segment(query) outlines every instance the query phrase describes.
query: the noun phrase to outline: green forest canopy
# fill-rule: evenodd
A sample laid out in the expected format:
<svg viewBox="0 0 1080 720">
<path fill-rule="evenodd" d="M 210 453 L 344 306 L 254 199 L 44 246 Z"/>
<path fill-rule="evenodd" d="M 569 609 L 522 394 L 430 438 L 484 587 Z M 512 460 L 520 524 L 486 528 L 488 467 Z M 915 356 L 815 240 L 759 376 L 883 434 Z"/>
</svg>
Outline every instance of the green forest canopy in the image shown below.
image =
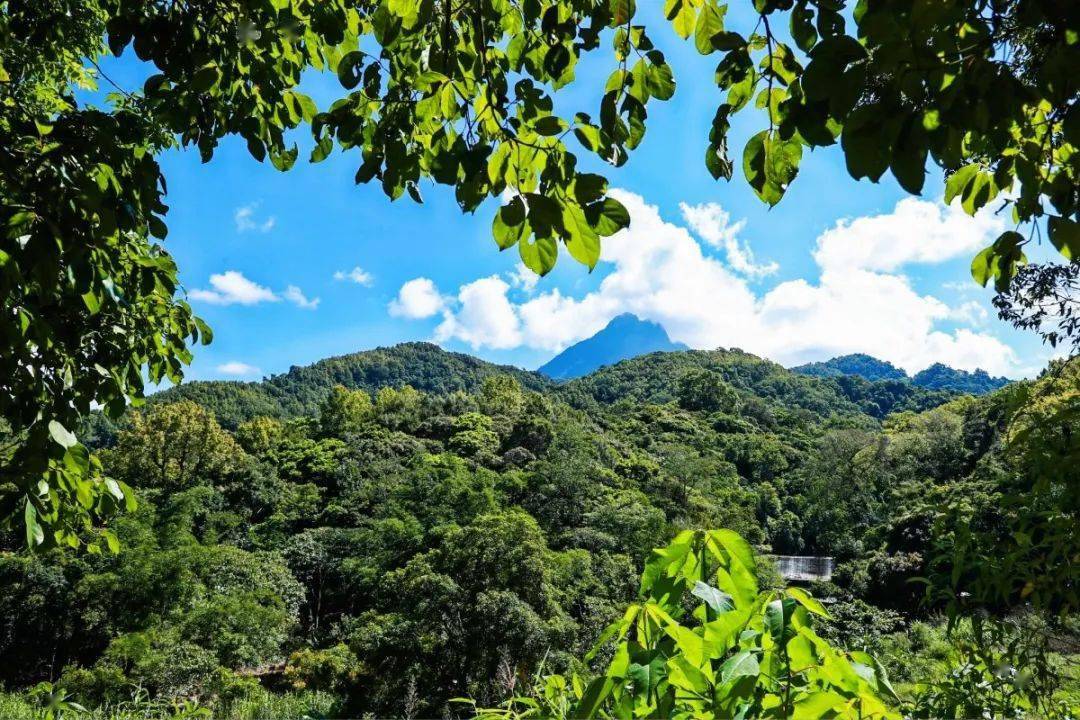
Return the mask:
<svg viewBox="0 0 1080 720">
<path fill-rule="evenodd" d="M 716 686 L 716 710 L 789 698 L 791 711 L 818 716 L 854 699 L 918 717 L 967 717 L 988 712 L 1059 715 L 1080 702 L 1075 653 L 1061 650 L 1076 640 L 1077 566 L 1056 558 L 1079 553 L 1073 468 L 1080 459 L 1080 384 L 1075 363 L 978 398 L 924 390 L 903 382 L 804 376 L 740 351 L 656 353 L 620 363 L 561 386 L 420 343 L 325 360 L 260 383 L 199 383 L 177 387 L 115 423 L 99 413 L 85 430 L 108 475 L 133 487 L 139 507 L 109 522 L 123 552 L 94 555 L 53 549 L 29 553 L 19 531 L 0 535 L 0 684 L 18 690 L 48 678 L 86 704 L 168 715 L 171 701 L 191 697 L 219 717 L 329 715 L 428 716 L 475 711 L 449 701 L 462 695 L 488 708 L 513 695 L 531 695 L 534 675 L 544 673 L 537 700 L 610 714 L 657 700 L 640 690 L 645 667 L 658 688 Z M 814 596 L 836 599 L 814 624 L 812 602 L 781 585 L 764 552 L 835 556 L 833 581 L 812 588 Z M 669 561 L 706 538 L 683 529 L 729 527 L 708 572 Z M 591 662 L 586 655 L 608 624 L 651 602 L 644 625 L 619 625 Z M 784 648 L 808 669 L 788 696 L 782 674 Z M 1002 624 L 980 643 L 967 615 Z M 947 638 L 937 613 L 956 609 L 957 634 Z M 0 694 L 0 710 L 20 719 L 22 700 Z M 1057 538 L 1024 530 L 1051 514 Z M 757 549 L 757 563 L 746 557 L 736 533 Z M 685 586 L 686 614 L 681 616 L 674 588 Z M 861 681 L 842 668 L 851 661 L 864 668 Z M 739 645 L 718 624 L 740 627 Z M 1033 599 L 1050 612 L 1022 610 Z M 715 639 L 699 651 L 692 636 Z M 672 540 L 668 555 L 648 554 Z M 898 701 L 880 678 L 895 682 Z M 132 687 L 147 694 L 132 705 Z"/>
<path fill-rule="evenodd" d="M 593 153 L 617 168 L 644 139 L 649 103 L 672 97 L 676 81 L 652 30 L 635 23 L 635 0 L 230 0 L 212 3 L 147 0 L 5 0 L 0 3 L 0 295 L 0 414 L 8 426 L 0 517 L 24 524 L 30 546 L 79 545 L 94 533 L 94 522 L 127 501 L 130 490 L 101 476 L 99 464 L 72 431 L 94 405 L 115 417 L 143 397 L 144 372 L 152 382 L 181 380 L 194 342 L 209 342 L 210 330 L 177 292 L 177 268 L 161 243 L 167 234 L 164 180 L 154 155 L 171 146 L 193 146 L 209 161 L 223 136 L 241 136 L 254 157 L 287 171 L 299 157 L 285 133 L 304 124 L 314 136 L 313 163 L 338 148 L 362 151 L 356 182 L 378 181 L 388 196 L 420 198 L 421 182 L 451 185 L 464 212 L 509 189 L 514 198 L 496 212 L 492 231 L 499 248 L 517 247 L 525 264 L 541 274 L 552 269 L 561 248 L 590 268 L 597 262 L 601 240 L 629 224 L 626 208 L 608 195 L 605 177 L 577 172 L 577 152 Z M 676 34 L 719 60 L 713 80 L 721 92 L 703 160 L 713 177 L 730 179 L 738 162 L 727 149 L 730 117 L 756 110 L 760 128 L 740 153 L 742 173 L 762 201 L 774 206 L 797 176 L 804 149 L 839 143 L 852 177 L 878 181 L 888 170 L 908 192 L 921 192 L 928 162 L 946 177 L 946 202 L 958 197 L 969 214 L 1002 196 L 1017 225 L 975 256 L 971 274 L 1007 292 L 1035 232 L 1045 223 L 1050 241 L 1070 263 L 1080 254 L 1078 173 L 1080 9 L 1072 0 L 958 0 L 936 3 L 888 0 L 753 0 L 754 25 L 730 28 L 716 0 L 665 0 L 664 12 Z M 73 91 L 96 83 L 95 60 L 129 50 L 155 70 L 140 93 L 118 93 L 107 110 L 79 105 Z M 596 94 L 600 105 L 565 116 L 553 114 L 553 95 L 572 82 L 578 58 L 603 46 L 614 50 L 613 72 Z M 345 95 L 322 109 L 297 88 L 307 69 L 336 73 Z M 1050 295 L 1073 276 L 1050 274 L 1051 284 L 1032 284 Z"/>
</svg>

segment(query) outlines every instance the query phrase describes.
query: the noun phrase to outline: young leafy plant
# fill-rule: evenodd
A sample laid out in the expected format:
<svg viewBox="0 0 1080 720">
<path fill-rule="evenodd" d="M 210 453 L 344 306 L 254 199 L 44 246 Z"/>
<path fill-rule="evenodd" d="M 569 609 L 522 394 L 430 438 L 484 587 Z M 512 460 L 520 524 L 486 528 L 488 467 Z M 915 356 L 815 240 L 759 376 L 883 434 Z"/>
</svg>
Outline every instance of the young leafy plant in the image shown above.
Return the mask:
<svg viewBox="0 0 1080 720">
<path fill-rule="evenodd" d="M 824 606 L 800 588 L 759 591 L 754 555 L 747 541 L 731 530 L 687 531 L 678 534 L 668 546 L 653 551 L 642 576 L 639 600 L 603 632 L 586 663 L 614 640 L 614 653 L 605 671 L 586 685 L 576 677 L 549 676 L 537 687 L 533 697 L 515 697 L 497 709 L 478 710 L 480 717 L 675 718 L 812 718 L 825 717 L 878 718 L 899 717 L 890 704 L 899 701 L 880 663 L 864 652 L 845 652 L 829 645 L 812 629 L 812 615 L 829 617 Z"/>
</svg>

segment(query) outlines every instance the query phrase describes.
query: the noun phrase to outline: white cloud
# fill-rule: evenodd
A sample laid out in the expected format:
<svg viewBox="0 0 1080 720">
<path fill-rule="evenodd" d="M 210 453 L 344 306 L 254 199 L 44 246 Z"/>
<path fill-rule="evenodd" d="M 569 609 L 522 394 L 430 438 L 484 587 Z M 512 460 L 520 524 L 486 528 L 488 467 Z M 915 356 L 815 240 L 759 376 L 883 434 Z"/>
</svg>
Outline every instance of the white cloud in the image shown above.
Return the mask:
<svg viewBox="0 0 1080 720">
<path fill-rule="evenodd" d="M 408 281 L 402 285 L 396 298 L 388 304 L 388 311 L 392 316 L 413 319 L 421 319 L 431 317 L 444 308 L 445 301 L 432 280 L 423 277 L 419 277 Z"/>
<path fill-rule="evenodd" d="M 253 231 L 263 233 L 269 232 L 276 225 L 276 219 L 273 215 L 263 218 L 257 218 L 255 213 L 260 203 L 255 202 L 237 208 L 234 213 L 234 219 L 237 231 L 242 233 Z"/>
<path fill-rule="evenodd" d="M 618 313 L 630 312 L 663 325 L 673 339 L 697 348 L 738 347 L 789 365 L 851 352 L 867 352 L 914 372 L 940 361 L 961 369 L 981 368 L 996 374 L 1015 374 L 1019 365 L 1014 351 L 992 335 L 965 326 L 948 332 L 937 327 L 944 321 L 980 323 L 982 315 L 971 306 L 952 308 L 938 298 L 916 292 L 905 275 L 893 271 L 910 262 L 941 262 L 987 244 L 1000 228 L 993 215 L 969 218 L 933 202 L 905 198 L 891 213 L 841 222 L 820 236 L 814 254 L 821 271 L 816 282 L 801 279 L 784 282 L 761 294 L 754 293 L 729 256 L 729 266 L 705 254 L 686 228 L 664 221 L 657 210 L 637 195 L 617 190 L 612 193 L 626 205 L 632 217 L 632 227 L 604 240 L 600 264 L 610 269 L 597 289 L 576 299 L 555 289 L 514 304 L 507 295 L 510 285 L 498 277 L 483 278 L 462 286 L 456 299 L 417 317 L 429 317 L 441 309 L 445 317 L 436 334 L 437 341 L 458 340 L 477 347 L 506 348 L 523 346 L 555 352 L 597 331 Z M 706 231 L 720 243 L 735 236 L 727 219 L 700 208 L 685 208 L 704 239 Z M 743 275 L 754 263 L 744 255 Z"/>
<path fill-rule="evenodd" d="M 515 267 L 514 272 L 509 274 L 509 279 L 512 286 L 526 293 L 531 293 L 535 288 L 540 278 L 538 274 L 529 269 L 524 263 L 519 261 Z"/>
<path fill-rule="evenodd" d="M 514 307 L 506 296 L 511 286 L 498 276 L 490 276 L 472 282 L 461 287 L 457 298 L 458 306 L 455 312 L 444 311 L 444 320 L 436 330 L 436 339 L 440 341 L 456 338 L 476 348 L 484 346 L 496 349 L 512 348 L 521 344 L 522 338 L 519 319 Z"/>
<path fill-rule="evenodd" d="M 986 308 L 981 304 L 975 301 L 968 301 L 952 309 L 951 316 L 958 321 L 963 322 L 969 325 L 981 325 L 987 321 L 989 314 Z"/>
<path fill-rule="evenodd" d="M 716 203 L 709 203 L 693 206 L 680 202 L 680 209 L 684 219 L 696 233 L 711 246 L 724 249 L 729 266 L 735 271 L 750 277 L 762 277 L 775 273 L 779 268 L 778 263 L 772 262 L 760 265 L 755 263 L 753 253 L 747 244 L 739 240 L 738 236 L 745 226 L 745 219 L 732 223 L 729 213 Z"/>
<path fill-rule="evenodd" d="M 290 285 L 279 295 L 268 288 L 251 281 L 238 271 L 230 270 L 219 274 L 211 274 L 209 281 L 212 289 L 194 289 L 189 292 L 189 297 L 193 300 L 219 305 L 229 305 L 236 304 L 248 306 L 266 302 L 278 302 L 283 298 L 305 309 L 315 309 L 320 302 L 320 298 L 308 299 L 298 286 Z"/>
<path fill-rule="evenodd" d="M 940 203 L 905 197 L 889 213 L 841 221 L 818 238 L 814 258 L 824 270 L 854 268 L 878 271 L 891 271 L 910 263 L 935 263 L 963 255 L 974 254 L 1004 229 L 1004 223 L 988 206 L 973 218 L 964 213 L 957 201 L 949 208 Z"/>
<path fill-rule="evenodd" d="M 289 285 L 282 294 L 285 299 L 304 309 L 316 309 L 321 301 L 318 297 L 309 299 L 304 294 L 300 288 L 294 285 Z"/>
<path fill-rule="evenodd" d="M 231 361 L 218 365 L 216 368 L 217 372 L 221 374 L 241 377 L 246 376 L 253 376 L 260 375 L 262 371 L 258 367 L 238 361 Z"/>
<path fill-rule="evenodd" d="M 245 277 L 238 271 L 232 270 L 210 276 L 210 284 L 213 289 L 193 289 L 189 294 L 192 299 L 213 304 L 224 305 L 238 304 L 245 305 L 253 305 L 263 302 L 276 302 L 279 298 L 269 289 L 255 283 Z"/>
<path fill-rule="evenodd" d="M 335 280 L 342 281 L 347 280 L 363 286 L 370 287 L 374 282 L 374 276 L 370 273 L 364 270 L 360 266 L 356 266 L 349 271 L 336 271 L 333 276 Z"/>
</svg>

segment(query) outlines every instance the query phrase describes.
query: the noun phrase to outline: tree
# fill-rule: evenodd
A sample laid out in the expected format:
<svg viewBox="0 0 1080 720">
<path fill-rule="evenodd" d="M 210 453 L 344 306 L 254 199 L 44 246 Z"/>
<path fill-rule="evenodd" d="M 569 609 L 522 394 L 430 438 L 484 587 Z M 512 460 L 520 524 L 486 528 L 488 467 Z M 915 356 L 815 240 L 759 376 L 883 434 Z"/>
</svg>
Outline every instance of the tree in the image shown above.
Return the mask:
<svg viewBox="0 0 1080 720">
<path fill-rule="evenodd" d="M 123 492 L 103 480 L 71 431 L 95 402 L 114 417 L 143 396 L 143 379 L 181 381 L 190 343 L 211 338 L 178 291 L 177 268 L 158 242 L 166 237 L 163 175 L 152 156 L 166 146 L 195 146 L 206 161 L 224 136 L 242 136 L 253 157 L 287 171 L 299 157 L 286 132 L 307 123 L 314 139 L 311 162 L 323 161 L 336 147 L 361 150 L 356 182 L 378 181 L 391 200 L 407 194 L 419 203 L 423 181 L 452 186 L 462 211 L 473 212 L 489 197 L 512 196 L 494 215 L 492 233 L 500 250 L 516 247 L 525 265 L 542 274 L 551 271 L 562 248 L 591 269 L 599 259 L 601 239 L 629 225 L 628 212 L 608 191 L 604 176 L 579 171 L 576 152 L 592 153 L 617 168 L 644 139 L 649 102 L 669 99 L 676 89 L 671 67 L 645 27 L 635 23 L 635 1 L 391 0 L 234 0 L 210 3 L 173 3 L 150 0 L 9 0 L 0 5 L 0 356 L 0 410 L 16 442 L 1 460 L 16 489 L 0 498 L 7 521 L 22 513 L 30 545 L 77 541 Z M 753 0 L 754 25 L 729 29 L 717 0 L 666 0 L 665 17 L 702 55 L 721 54 L 714 80 L 725 94 L 713 121 L 703 160 L 713 177 L 731 179 L 735 164 L 727 152 L 731 118 L 754 103 L 764 128 L 752 136 L 742 153 L 742 172 L 761 200 L 775 206 L 795 179 L 805 149 L 840 143 L 851 176 L 878 181 L 888 169 L 908 192 L 922 192 L 929 158 L 947 178 L 946 195 L 972 214 L 1006 191 L 1017 224 L 1046 217 L 1049 240 L 1070 261 L 1080 255 L 1078 74 L 1080 11 L 1072 0 L 959 0 L 914 10 L 907 0 L 856 3 L 851 33 L 843 0 Z M 140 92 L 119 91 L 108 111 L 80 105 L 72 90 L 105 76 L 88 69 L 106 52 L 121 55 L 129 47 L 152 71 Z M 555 113 L 554 95 L 573 82 L 580 57 L 610 43 L 617 62 L 602 91 L 599 110 Z M 978 254 L 971 268 L 976 281 L 1006 290 L 1032 237 L 1011 229 Z M 307 70 L 335 72 L 347 94 L 323 110 L 296 88 Z M 786 17 L 793 46 L 777 33 Z"/>
<path fill-rule="evenodd" d="M 243 452 L 231 435 L 221 429 L 213 415 L 201 406 L 188 400 L 175 403 L 156 404 L 144 411 L 131 414 L 129 426 L 120 432 L 117 446 L 107 454 L 107 467 L 130 484 L 150 487 L 180 489 L 218 477 L 235 467 Z"/>
<path fill-rule="evenodd" d="M 371 419 L 373 412 L 373 404 L 370 396 L 365 390 L 349 390 L 341 386 L 335 386 L 321 407 L 319 420 L 322 434 L 333 437 L 342 437 L 349 433 L 354 432 L 365 422 Z"/>
<path fill-rule="evenodd" d="M 703 369 L 689 371 L 679 378 L 677 393 L 679 405 L 685 409 L 711 412 L 734 413 L 738 406 L 738 396 L 733 388 L 725 382 L 717 373 Z"/>
</svg>

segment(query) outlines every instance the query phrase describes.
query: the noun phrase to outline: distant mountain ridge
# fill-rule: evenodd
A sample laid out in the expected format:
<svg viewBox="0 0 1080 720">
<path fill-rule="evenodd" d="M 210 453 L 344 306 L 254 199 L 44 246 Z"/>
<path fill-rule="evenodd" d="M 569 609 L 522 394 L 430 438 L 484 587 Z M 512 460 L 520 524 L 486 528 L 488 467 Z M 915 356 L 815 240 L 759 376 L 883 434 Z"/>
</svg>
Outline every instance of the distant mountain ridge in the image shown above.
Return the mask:
<svg viewBox="0 0 1080 720">
<path fill-rule="evenodd" d="M 889 362 L 878 359 L 866 354 L 859 353 L 840 356 L 823 362 L 809 363 L 790 368 L 795 373 L 820 377 L 858 376 L 870 381 L 892 380 L 905 381 L 929 390 L 944 390 L 979 395 L 994 391 L 1008 384 L 1010 380 L 1004 377 L 993 377 L 980 368 L 972 372 L 955 369 L 940 363 L 936 363 L 912 376 Z"/>
<path fill-rule="evenodd" d="M 602 367 L 653 352 L 689 350 L 686 345 L 671 340 L 664 329 L 657 323 L 642 320 L 635 315 L 624 313 L 612 319 L 607 326 L 592 336 L 571 346 L 540 367 L 537 372 L 557 380 L 565 380 L 585 376 Z"/>
</svg>

